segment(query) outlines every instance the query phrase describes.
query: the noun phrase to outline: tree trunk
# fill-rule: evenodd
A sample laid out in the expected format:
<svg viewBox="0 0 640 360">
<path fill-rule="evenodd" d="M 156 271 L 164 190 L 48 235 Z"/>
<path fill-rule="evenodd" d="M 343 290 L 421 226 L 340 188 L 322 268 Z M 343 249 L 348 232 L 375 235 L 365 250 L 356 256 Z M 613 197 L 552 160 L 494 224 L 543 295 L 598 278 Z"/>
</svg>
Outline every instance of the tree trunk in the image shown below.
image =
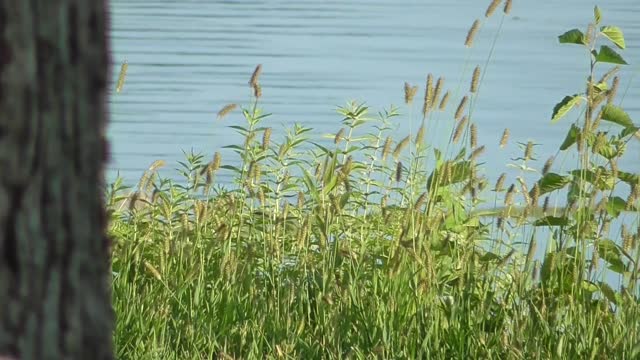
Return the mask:
<svg viewBox="0 0 640 360">
<path fill-rule="evenodd" d="M 105 0 L 0 0 L 0 355 L 20 359 L 112 359 L 112 339 L 113 317 L 110 301 L 110 275 L 108 238 L 105 233 L 106 216 L 103 204 L 103 169 L 107 153 L 104 129 L 106 122 L 106 88 L 108 80 L 107 10 Z"/>
</svg>

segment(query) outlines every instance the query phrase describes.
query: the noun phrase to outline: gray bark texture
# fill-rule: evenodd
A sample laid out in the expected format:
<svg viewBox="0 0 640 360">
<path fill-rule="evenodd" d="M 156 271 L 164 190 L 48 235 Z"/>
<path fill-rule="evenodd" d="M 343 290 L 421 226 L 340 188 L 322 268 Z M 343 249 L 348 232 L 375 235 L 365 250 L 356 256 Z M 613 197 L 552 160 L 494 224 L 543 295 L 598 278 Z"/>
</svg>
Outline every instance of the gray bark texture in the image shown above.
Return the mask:
<svg viewBox="0 0 640 360">
<path fill-rule="evenodd" d="M 105 132 L 107 113 L 106 97 L 109 72 L 108 37 L 108 16 L 105 0 L 0 0 L 0 357 L 20 359 L 79 359 L 100 360 L 113 358 L 112 334 L 114 317 L 110 302 L 109 251 L 103 195 L 104 187 L 103 172 L 107 151 Z"/>
</svg>

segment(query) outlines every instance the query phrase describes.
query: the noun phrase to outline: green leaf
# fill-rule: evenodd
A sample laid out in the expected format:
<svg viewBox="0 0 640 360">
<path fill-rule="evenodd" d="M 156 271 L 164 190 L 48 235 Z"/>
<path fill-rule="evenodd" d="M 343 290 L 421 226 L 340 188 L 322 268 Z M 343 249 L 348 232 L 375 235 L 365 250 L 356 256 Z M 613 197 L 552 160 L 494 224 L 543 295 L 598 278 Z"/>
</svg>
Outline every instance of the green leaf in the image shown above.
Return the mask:
<svg viewBox="0 0 640 360">
<path fill-rule="evenodd" d="M 582 282 L 582 288 L 586 291 L 590 293 L 593 293 L 599 290 L 596 284 L 590 281 L 584 280 Z"/>
<path fill-rule="evenodd" d="M 495 261 L 501 259 L 500 255 L 496 254 L 492 252 L 485 252 L 479 259 L 480 261 L 485 263 Z"/>
<path fill-rule="evenodd" d="M 626 128 L 635 126 L 634 125 L 629 115 L 621 108 L 612 104 L 608 104 L 603 107 L 602 112 L 602 119 L 622 126 Z"/>
<path fill-rule="evenodd" d="M 612 190 L 615 184 L 616 179 L 609 174 L 604 168 L 600 167 L 602 170 L 598 177 L 595 171 L 589 170 L 577 169 L 570 172 L 575 178 L 582 179 L 590 183 L 596 187 L 600 190 Z"/>
<path fill-rule="evenodd" d="M 596 25 L 598 25 L 601 21 L 601 12 L 598 6 L 596 5 L 594 8 L 594 20 Z"/>
<path fill-rule="evenodd" d="M 562 101 L 555 105 L 552 116 L 551 121 L 552 123 L 556 123 L 558 121 L 563 117 L 574 107 L 580 103 L 583 98 L 577 95 L 571 96 L 565 96 Z"/>
<path fill-rule="evenodd" d="M 543 284 L 547 284 L 550 280 L 552 275 L 552 271 L 551 271 L 554 266 L 553 266 L 556 261 L 556 253 L 550 252 L 548 252 L 545 256 L 541 269 L 540 276 L 541 274 L 541 280 Z"/>
<path fill-rule="evenodd" d="M 627 205 L 626 201 L 620 197 L 616 196 L 617 197 L 610 197 L 608 200 L 606 209 L 609 215 L 613 217 L 618 217 L 620 213 L 626 209 L 626 205 Z"/>
<path fill-rule="evenodd" d="M 573 29 L 566 32 L 558 37 L 560 43 L 565 43 L 583 45 L 585 44 L 584 38 L 584 34 L 578 29 Z"/>
<path fill-rule="evenodd" d="M 595 61 L 603 63 L 608 63 L 624 65 L 628 64 L 616 51 L 606 45 L 602 45 L 599 51 L 595 57 Z"/>
<path fill-rule="evenodd" d="M 538 185 L 540 189 L 540 196 L 550 192 L 561 189 L 572 180 L 569 176 L 564 176 L 554 173 L 547 173 L 538 181 Z"/>
<path fill-rule="evenodd" d="M 618 303 L 618 296 L 619 296 L 609 285 L 605 283 L 600 281 L 601 282 L 598 282 L 600 289 L 600 290 L 605 297 L 606 298 L 612 303 L 617 305 Z"/>
<path fill-rule="evenodd" d="M 618 178 L 624 182 L 631 186 L 633 186 L 639 183 L 640 183 L 640 175 L 638 175 L 631 173 L 623 171 L 618 171 Z"/>
<path fill-rule="evenodd" d="M 640 341 L 639 341 L 632 347 L 631 352 L 631 354 L 630 358 L 636 358 L 639 354 L 640 356 Z"/>
<path fill-rule="evenodd" d="M 546 216 L 548 217 L 541 218 L 534 222 L 534 226 L 567 226 L 569 223 L 569 219 L 566 217 L 562 217 Z"/>
<path fill-rule="evenodd" d="M 600 28 L 600 32 L 619 48 L 624 50 L 626 46 L 623 34 L 620 28 L 615 26 L 604 26 Z"/>
<path fill-rule="evenodd" d="M 577 141 L 578 134 L 580 133 L 580 128 L 574 124 L 572 124 L 570 129 L 565 138 L 565 139 L 560 147 L 562 151 L 566 150 Z"/>
<path fill-rule="evenodd" d="M 624 271 L 624 263 L 621 258 L 622 253 L 618 245 L 609 239 L 598 241 L 597 247 L 600 257 L 608 263 L 612 265 L 611 269 L 617 272 Z"/>
<path fill-rule="evenodd" d="M 633 126 L 629 126 L 622 130 L 622 131 L 619 136 L 622 139 L 627 138 L 625 137 L 633 135 L 636 133 L 640 130 L 640 127 Z"/>
<path fill-rule="evenodd" d="M 428 179 L 427 184 L 427 188 L 431 189 L 432 183 L 437 180 L 437 186 L 446 186 L 464 181 L 468 179 L 471 173 L 471 161 L 461 161 L 454 163 L 447 161 L 441 166 L 432 172 Z M 442 172 L 448 163 L 450 167 L 450 178 L 447 178 Z"/>
</svg>

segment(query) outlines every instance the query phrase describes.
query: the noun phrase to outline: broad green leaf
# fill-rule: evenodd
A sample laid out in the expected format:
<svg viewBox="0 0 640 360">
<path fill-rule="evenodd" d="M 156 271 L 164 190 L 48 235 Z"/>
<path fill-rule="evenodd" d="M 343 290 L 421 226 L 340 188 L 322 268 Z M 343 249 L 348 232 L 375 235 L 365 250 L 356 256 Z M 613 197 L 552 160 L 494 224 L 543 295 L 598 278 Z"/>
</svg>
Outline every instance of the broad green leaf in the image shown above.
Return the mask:
<svg viewBox="0 0 640 360">
<path fill-rule="evenodd" d="M 600 32 L 619 48 L 624 50 L 626 46 L 623 34 L 620 28 L 615 26 L 604 26 L 600 28 Z"/>
<path fill-rule="evenodd" d="M 606 45 L 602 45 L 599 51 L 595 57 L 595 61 L 603 63 L 608 63 L 624 65 L 628 64 L 616 51 Z"/>
<path fill-rule="evenodd" d="M 229 165 L 221 165 L 220 168 L 223 169 L 230 170 L 239 174 L 243 171 L 240 168 Z"/>
<path fill-rule="evenodd" d="M 606 298 L 611 302 L 617 305 L 619 301 L 618 300 L 619 295 L 607 284 L 601 281 L 599 282 L 598 282 L 600 290 L 605 297 Z"/>
<path fill-rule="evenodd" d="M 579 127 L 574 124 L 572 124 L 570 129 L 565 138 L 565 139 L 560 147 L 562 151 L 566 150 L 573 145 L 577 141 L 577 137 L 580 132 L 580 131 Z"/>
<path fill-rule="evenodd" d="M 598 6 L 595 6 L 594 9 L 594 20 L 596 25 L 599 25 L 601 21 L 601 12 Z"/>
<path fill-rule="evenodd" d="M 566 32 L 558 37 L 560 43 L 568 43 L 573 44 L 584 45 L 585 43 L 584 38 L 584 34 L 578 29 L 573 29 Z"/>
<path fill-rule="evenodd" d="M 622 126 L 626 128 L 635 126 L 634 125 L 629 115 L 621 108 L 612 104 L 608 104 L 603 107 L 602 112 L 602 119 Z"/>
<path fill-rule="evenodd" d="M 618 171 L 618 178 L 624 182 L 631 186 L 633 186 L 639 183 L 640 183 L 640 175 L 638 175 L 623 171 Z"/>
<path fill-rule="evenodd" d="M 607 159 L 610 160 L 620 155 L 616 147 L 615 147 L 609 142 L 607 142 L 607 143 L 597 149 L 597 153 Z"/>
<path fill-rule="evenodd" d="M 487 252 L 485 253 L 478 259 L 482 262 L 489 262 L 501 259 L 500 255 L 496 254 L 492 252 Z"/>
<path fill-rule="evenodd" d="M 438 186 L 445 186 L 457 183 L 464 181 L 468 179 L 471 173 L 471 161 L 461 161 L 452 164 L 449 160 L 441 166 L 437 169 L 432 172 L 428 179 L 427 184 L 427 188 L 431 189 L 432 184 L 435 180 L 439 180 L 437 182 Z M 450 177 L 448 178 L 442 172 L 449 163 L 450 169 Z"/>
<path fill-rule="evenodd" d="M 548 217 L 541 218 L 534 222 L 534 226 L 567 226 L 569 223 L 569 219 L 566 217 L 562 217 L 546 216 Z"/>
<path fill-rule="evenodd" d="M 630 136 L 636 134 L 640 129 L 640 127 L 634 126 L 629 126 L 622 130 L 619 136 L 622 139 L 627 138 L 625 137 Z"/>
<path fill-rule="evenodd" d="M 540 196 L 550 192 L 561 189 L 572 180 L 569 176 L 564 176 L 554 173 L 547 173 L 538 181 L 538 185 L 540 189 Z"/>
<path fill-rule="evenodd" d="M 617 197 L 611 197 L 608 199 L 607 206 L 606 208 L 609 215 L 613 217 L 618 217 L 621 212 L 625 210 L 627 204 L 625 200 L 620 197 L 616 196 Z"/>
<path fill-rule="evenodd" d="M 598 241 L 597 248 L 601 259 L 605 260 L 605 261 L 613 266 L 612 270 L 617 269 L 622 269 L 624 272 L 624 263 L 621 258 L 622 253 L 618 245 L 610 239 Z"/>
<path fill-rule="evenodd" d="M 608 85 L 606 81 L 603 81 L 599 83 L 594 83 L 593 87 L 601 92 L 608 90 Z"/>
<path fill-rule="evenodd" d="M 555 105 L 552 116 L 551 121 L 552 123 L 556 123 L 558 121 L 563 117 L 574 107 L 580 103 L 583 98 L 577 95 L 571 96 L 565 96 L 562 101 Z"/>
<path fill-rule="evenodd" d="M 597 285 L 590 281 L 584 280 L 582 282 L 582 288 L 586 291 L 593 293 L 597 291 L 598 291 L 598 289 Z"/>
<path fill-rule="evenodd" d="M 573 177 L 582 179 L 590 183 L 595 186 L 600 190 L 612 190 L 615 184 L 616 179 L 609 174 L 603 167 L 601 173 L 597 177 L 595 172 L 591 170 L 584 170 L 578 169 L 571 171 Z"/>
</svg>

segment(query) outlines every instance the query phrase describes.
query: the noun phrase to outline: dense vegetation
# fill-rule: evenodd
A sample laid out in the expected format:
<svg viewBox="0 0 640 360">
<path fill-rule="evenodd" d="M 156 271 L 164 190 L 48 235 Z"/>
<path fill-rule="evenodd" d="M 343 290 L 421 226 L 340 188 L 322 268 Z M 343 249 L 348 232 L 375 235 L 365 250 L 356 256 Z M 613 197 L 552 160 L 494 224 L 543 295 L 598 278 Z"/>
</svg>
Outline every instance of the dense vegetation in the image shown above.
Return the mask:
<svg viewBox="0 0 640 360">
<path fill-rule="evenodd" d="M 397 140 L 389 135 L 400 112 L 395 106 L 372 116 L 367 105 L 352 103 L 339 110 L 343 126 L 333 137 L 333 145 L 312 140 L 311 129 L 296 125 L 278 143 L 260 106 L 261 93 L 259 65 L 249 81 L 254 93 L 248 106 L 228 105 L 221 110 L 218 117 L 235 116 L 239 108 L 246 123 L 232 125 L 246 140 L 231 147 L 242 160 L 226 164 L 217 151 L 210 162 L 198 154 L 190 154 L 181 166 L 182 184 L 160 176 L 161 160 L 154 162 L 135 188 L 126 189 L 118 179 L 108 191 L 113 247 L 113 299 L 117 317 L 116 344 L 119 358 L 146 359 L 315 358 L 418 358 L 591 359 L 632 358 L 640 354 L 639 223 L 640 176 L 619 166 L 629 142 L 637 141 L 638 129 L 616 100 L 619 66 L 627 64 L 618 52 L 626 46 L 620 28 L 602 25 L 600 10 L 596 7 L 592 23 L 583 31 L 574 28 L 559 37 L 560 42 L 585 46 L 590 60 L 584 91 L 564 98 L 552 111 L 552 121 L 578 113 L 556 155 L 573 167 L 558 170 L 551 159 L 539 165 L 533 142 L 522 146 L 519 169 L 489 183 L 479 162 L 486 145 L 478 144 L 473 108 L 481 84 L 482 68 L 474 67 L 470 85 L 461 91 L 445 91 L 444 79 L 428 75 L 418 116 L 413 112 L 416 130 Z M 445 148 L 434 148 L 424 140 L 436 115 L 451 129 Z M 234 187 L 216 186 L 215 175 L 222 171 L 234 173 Z M 412 109 L 418 88 L 405 83 L 405 105 Z M 475 21 L 464 43 L 470 48 L 483 21 Z M 491 17 L 501 1 L 492 1 L 484 17 Z M 498 147 L 510 146 L 506 128 Z M 502 16 L 507 16 L 512 2 L 505 2 Z M 533 170 L 538 175 L 534 182 L 526 182 Z"/>
</svg>

